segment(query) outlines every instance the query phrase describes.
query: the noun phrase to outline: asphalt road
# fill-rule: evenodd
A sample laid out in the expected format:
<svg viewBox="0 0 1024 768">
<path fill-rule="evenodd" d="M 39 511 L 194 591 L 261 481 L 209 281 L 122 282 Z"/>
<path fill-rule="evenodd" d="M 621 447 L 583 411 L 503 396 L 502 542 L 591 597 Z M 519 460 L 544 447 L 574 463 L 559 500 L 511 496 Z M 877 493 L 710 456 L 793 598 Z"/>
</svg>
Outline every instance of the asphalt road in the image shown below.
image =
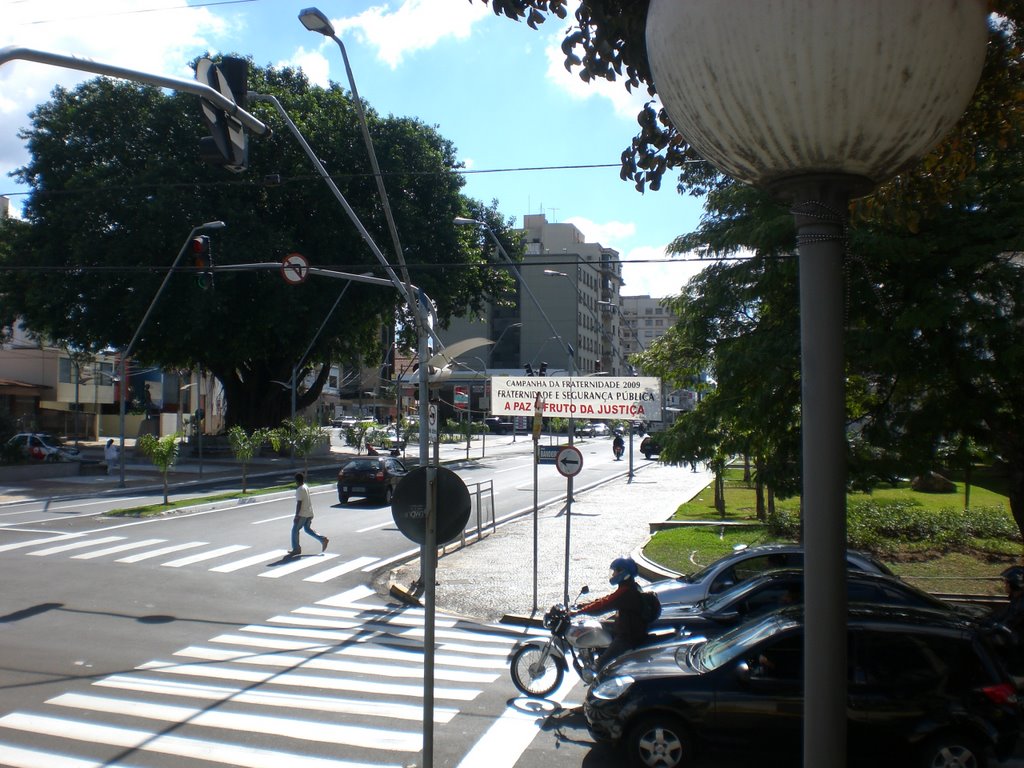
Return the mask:
<svg viewBox="0 0 1024 768">
<path fill-rule="evenodd" d="M 248 503 L 142 520 L 99 518 L 93 499 L 22 509 L 21 524 L 8 515 L 0 528 L 0 765 L 83 768 L 89 766 L 320 766 L 423 764 L 422 610 L 387 601 L 365 586 L 373 573 L 408 555 L 411 544 L 396 532 L 388 509 L 367 502 L 340 507 L 330 484 L 314 493 L 315 527 L 333 540 L 324 554 L 307 538 L 302 559 L 283 557 L 294 507 L 290 495 L 255 498 Z M 506 657 L 525 630 L 443 615 L 438 616 L 435 685 L 434 765 L 493 768 L 495 751 L 515 764 L 580 765 L 591 748 L 574 740 L 544 759 L 533 743 L 541 726 L 533 702 L 518 703 L 507 674 Z M 533 467 L 506 456 L 497 467 L 469 466 L 458 471 L 490 475 L 499 509 L 521 505 Z M 551 479 L 555 496 L 563 482 Z"/>
</svg>

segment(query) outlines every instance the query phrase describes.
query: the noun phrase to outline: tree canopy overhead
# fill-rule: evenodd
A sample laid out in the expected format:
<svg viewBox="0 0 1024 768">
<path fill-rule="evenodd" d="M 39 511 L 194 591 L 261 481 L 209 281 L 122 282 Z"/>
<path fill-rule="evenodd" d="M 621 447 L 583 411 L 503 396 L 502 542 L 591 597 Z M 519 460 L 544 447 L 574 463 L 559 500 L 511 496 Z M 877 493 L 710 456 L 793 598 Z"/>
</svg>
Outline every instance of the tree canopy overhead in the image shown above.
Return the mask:
<svg viewBox="0 0 1024 768">
<path fill-rule="evenodd" d="M 587 82 L 594 79 L 619 80 L 629 91 L 643 87 L 652 98 L 637 116 L 639 130 L 622 154 L 621 178 L 633 181 L 638 191 L 660 188 L 666 171 L 679 172 L 679 191 L 700 195 L 730 182 L 695 151 L 654 98 L 657 92 L 647 57 L 645 27 L 650 0 L 582 0 L 562 42 L 565 67 Z M 921 164 L 876 192 L 870 199 L 874 208 L 882 208 L 912 227 L 916 217 L 905 210 L 906 203 L 939 201 L 973 167 L 975 150 L 979 145 L 1005 143 L 1019 135 L 1024 124 L 1024 69 L 1021 65 L 1021 25 L 1024 20 L 1024 0 L 990 0 L 990 37 L 985 68 L 971 105 L 957 127 Z M 551 18 L 566 19 L 568 12 L 567 0 L 479 0 L 490 5 L 495 14 L 526 23 L 534 29 Z"/>
<path fill-rule="evenodd" d="M 32 189 L 25 207 L 26 225 L 12 222 L 0 235 L 6 246 L 0 250 L 0 328 L 20 316 L 36 332 L 81 348 L 125 348 L 191 229 L 207 221 L 224 220 L 227 228 L 209 233 L 215 265 L 281 261 L 290 252 L 302 253 L 314 266 L 385 277 L 376 258 L 271 106 L 253 102 L 248 109 L 276 130 L 271 137 L 252 137 L 248 172 L 236 175 L 199 162 L 199 138 L 205 134 L 198 98 L 123 82 L 97 78 L 71 90 L 59 88 L 31 114 L 32 125 L 22 132 L 32 158 L 16 175 Z M 380 330 L 405 312 L 399 294 L 391 288 L 313 277 L 298 286 L 287 285 L 276 270 L 218 273 L 213 287 L 202 289 L 189 266 L 172 277 L 135 347 L 138 359 L 172 368 L 204 367 L 225 386 L 228 423 L 251 427 L 278 424 L 290 407 L 289 381 L 294 367 L 341 293 L 345 292 L 311 352 L 309 362 L 321 365 L 318 384 L 300 396 L 299 407 L 317 398 L 330 363 L 379 358 Z M 457 215 L 486 219 L 502 235 L 506 225 L 495 209 L 464 197 L 454 146 L 434 129 L 412 118 L 384 117 L 365 109 L 412 281 L 434 299 L 440 321 L 480 305 L 487 293 L 499 293 L 503 274 L 487 268 L 478 244 L 451 223 Z M 326 89 L 310 85 L 301 71 L 250 67 L 248 90 L 277 97 L 389 261 L 397 264 L 351 96 L 335 84 Z"/>
</svg>

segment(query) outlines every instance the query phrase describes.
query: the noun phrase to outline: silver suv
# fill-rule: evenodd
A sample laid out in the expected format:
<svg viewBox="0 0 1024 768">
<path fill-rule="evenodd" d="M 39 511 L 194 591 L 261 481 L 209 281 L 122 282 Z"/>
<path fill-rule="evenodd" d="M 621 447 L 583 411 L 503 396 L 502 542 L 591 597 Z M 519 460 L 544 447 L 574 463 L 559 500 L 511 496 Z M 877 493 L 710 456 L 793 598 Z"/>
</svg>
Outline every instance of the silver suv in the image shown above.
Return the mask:
<svg viewBox="0 0 1024 768">
<path fill-rule="evenodd" d="M 696 572 L 657 582 L 648 587 L 648 591 L 656 592 L 662 604 L 692 604 L 718 593 L 746 579 L 769 570 L 803 568 L 804 552 L 801 544 L 768 544 L 751 547 L 742 547 Z M 848 569 L 894 576 L 889 568 L 869 554 L 856 551 L 847 551 Z"/>
</svg>

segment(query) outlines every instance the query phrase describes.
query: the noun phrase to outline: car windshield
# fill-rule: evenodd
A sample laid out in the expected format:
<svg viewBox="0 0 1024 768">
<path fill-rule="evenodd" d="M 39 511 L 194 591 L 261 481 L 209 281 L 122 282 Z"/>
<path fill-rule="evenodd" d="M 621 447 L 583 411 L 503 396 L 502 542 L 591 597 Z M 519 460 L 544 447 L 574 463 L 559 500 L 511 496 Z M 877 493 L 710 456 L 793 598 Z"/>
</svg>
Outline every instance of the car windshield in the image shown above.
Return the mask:
<svg viewBox="0 0 1024 768">
<path fill-rule="evenodd" d="M 734 660 L 752 646 L 771 636 L 790 628 L 799 626 L 800 622 L 795 619 L 775 614 L 768 616 L 756 622 L 742 625 L 711 640 L 699 647 L 693 654 L 691 662 L 694 666 L 705 671 L 714 670 Z"/>
<path fill-rule="evenodd" d="M 677 580 L 684 583 L 699 583 L 703 581 L 717 568 L 720 561 L 715 561 L 709 565 L 691 574 L 683 574 L 678 577 Z"/>
<path fill-rule="evenodd" d="M 755 578 L 740 583 L 715 595 L 709 597 L 699 603 L 701 609 L 713 613 L 723 610 L 736 601 L 741 600 L 752 591 L 758 589 L 765 584 L 767 579 Z"/>
</svg>

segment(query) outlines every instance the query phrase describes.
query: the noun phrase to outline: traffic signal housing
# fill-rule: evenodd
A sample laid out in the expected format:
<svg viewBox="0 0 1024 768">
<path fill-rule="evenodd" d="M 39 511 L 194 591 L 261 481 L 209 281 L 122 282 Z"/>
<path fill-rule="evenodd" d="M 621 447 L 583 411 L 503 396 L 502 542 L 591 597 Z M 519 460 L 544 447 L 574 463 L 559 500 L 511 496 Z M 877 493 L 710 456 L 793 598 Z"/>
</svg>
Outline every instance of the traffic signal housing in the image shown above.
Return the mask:
<svg viewBox="0 0 1024 768">
<path fill-rule="evenodd" d="M 206 289 L 213 286 L 213 260 L 210 245 L 210 238 L 205 235 L 200 235 L 193 238 L 191 242 L 192 260 L 193 267 L 197 268 L 197 283 L 201 288 Z"/>
<path fill-rule="evenodd" d="M 200 139 L 200 158 L 206 162 L 224 167 L 232 172 L 242 172 L 248 167 L 248 136 L 246 128 L 236 117 L 205 99 L 201 99 L 202 116 L 211 134 Z M 218 65 L 206 58 L 200 59 L 196 67 L 196 80 L 213 88 L 243 109 L 247 108 L 247 96 L 248 60 L 226 56 Z"/>
<path fill-rule="evenodd" d="M 525 363 L 524 366 L 526 376 L 530 377 L 534 376 L 534 371 L 531 363 Z"/>
<path fill-rule="evenodd" d="M 537 374 L 539 376 L 546 376 L 548 366 L 548 362 L 542 362 L 539 367 Z"/>
</svg>

